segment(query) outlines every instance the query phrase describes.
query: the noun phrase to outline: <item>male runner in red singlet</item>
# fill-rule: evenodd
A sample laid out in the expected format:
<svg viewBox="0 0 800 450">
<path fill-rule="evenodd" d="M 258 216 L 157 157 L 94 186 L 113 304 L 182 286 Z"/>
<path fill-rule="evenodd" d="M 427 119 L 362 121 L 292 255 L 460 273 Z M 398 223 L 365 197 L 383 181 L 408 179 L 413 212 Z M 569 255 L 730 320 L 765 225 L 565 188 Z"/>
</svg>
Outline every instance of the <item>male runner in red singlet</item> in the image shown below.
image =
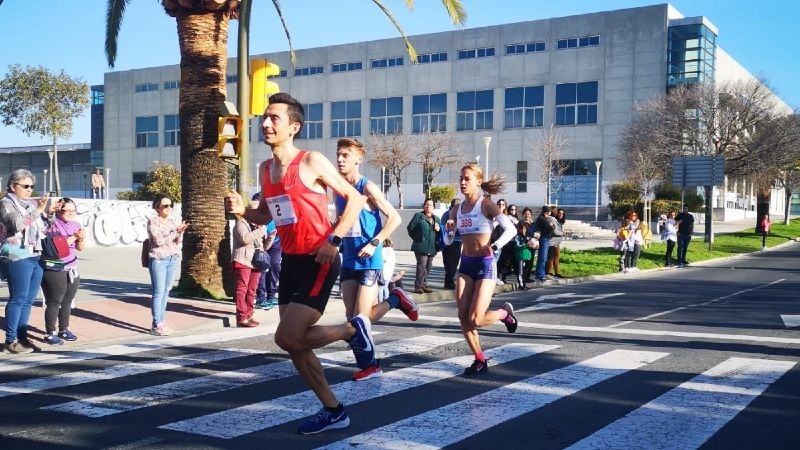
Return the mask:
<svg viewBox="0 0 800 450">
<path fill-rule="evenodd" d="M 374 348 L 371 338 L 369 317 L 361 314 L 338 326 L 315 325 L 323 313 L 333 286 L 339 275 L 341 263 L 338 253 L 342 238 L 353 226 L 365 202 L 361 194 L 339 175 L 335 167 L 320 153 L 301 150 L 294 146 L 293 139 L 301 130 L 304 112 L 301 104 L 288 94 L 280 93 L 271 96 L 262 120 L 262 129 L 266 143 L 271 147 L 273 157 L 260 165 L 262 195 L 257 209 L 246 209 L 240 196 L 234 192 L 226 194 L 226 204 L 229 211 L 243 215 L 250 222 L 261 224 L 273 219 L 282 243 L 282 260 L 279 287 L 279 321 L 274 341 L 289 354 L 300 375 L 317 395 L 323 407 L 316 415 L 301 425 L 298 430 L 303 435 L 350 426 L 347 413 L 330 388 L 320 363 L 313 350 L 339 340 L 346 340 L 354 351 L 358 368 L 366 369 L 374 359 Z M 335 229 L 328 217 L 327 186 L 347 201 Z"/>
</svg>

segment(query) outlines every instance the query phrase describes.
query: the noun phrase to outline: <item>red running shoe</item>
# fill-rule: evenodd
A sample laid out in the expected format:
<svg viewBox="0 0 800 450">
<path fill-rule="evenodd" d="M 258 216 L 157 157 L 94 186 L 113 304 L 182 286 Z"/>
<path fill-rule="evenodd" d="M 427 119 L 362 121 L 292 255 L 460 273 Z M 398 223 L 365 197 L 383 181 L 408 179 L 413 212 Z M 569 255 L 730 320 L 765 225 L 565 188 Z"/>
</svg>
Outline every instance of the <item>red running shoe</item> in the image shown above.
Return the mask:
<svg viewBox="0 0 800 450">
<path fill-rule="evenodd" d="M 380 377 L 382 374 L 382 370 L 380 364 L 376 359 L 370 366 L 365 369 L 355 372 L 352 376 L 352 381 L 363 381 L 371 378 Z"/>
<path fill-rule="evenodd" d="M 399 309 L 412 321 L 418 321 L 418 306 L 408 294 L 401 288 L 395 287 L 390 294 L 393 294 L 399 297 L 400 300 L 399 305 Z"/>
</svg>

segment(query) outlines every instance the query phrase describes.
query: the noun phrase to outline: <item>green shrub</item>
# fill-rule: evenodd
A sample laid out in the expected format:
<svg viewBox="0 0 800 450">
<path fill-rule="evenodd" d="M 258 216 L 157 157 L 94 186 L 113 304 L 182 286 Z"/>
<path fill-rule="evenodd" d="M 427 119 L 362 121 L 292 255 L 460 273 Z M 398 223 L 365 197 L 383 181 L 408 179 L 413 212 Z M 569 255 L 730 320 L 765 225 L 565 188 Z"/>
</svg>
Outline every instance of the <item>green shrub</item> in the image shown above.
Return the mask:
<svg viewBox="0 0 800 450">
<path fill-rule="evenodd" d="M 681 212 L 680 198 L 681 200 L 681 189 L 668 183 L 663 183 L 655 188 L 655 198 L 658 200 L 668 200 L 677 202 L 677 207 L 674 208 L 677 212 Z M 697 194 L 695 189 L 691 188 L 685 191 L 684 196 L 684 203 L 689 207 L 690 211 L 698 211 L 702 210 L 704 203 L 703 197 Z M 663 213 L 667 211 L 659 211 Z"/>
<path fill-rule="evenodd" d="M 677 213 L 682 211 L 680 208 L 681 204 L 680 199 L 676 200 L 656 199 L 651 204 L 651 209 L 652 217 L 655 221 L 658 215 L 667 214 L 669 210 L 673 210 Z"/>
<path fill-rule="evenodd" d="M 433 185 L 430 189 L 430 196 L 433 200 L 434 204 L 439 203 L 445 203 L 449 204 L 452 199 L 456 197 L 456 191 L 454 186 L 450 185 Z"/>
<path fill-rule="evenodd" d="M 640 190 L 636 184 L 629 182 L 621 182 L 610 185 L 606 189 L 610 202 L 608 206 L 609 211 L 614 219 L 621 219 L 627 211 L 633 209 L 641 216 L 643 206 L 639 199 L 641 194 Z"/>
<path fill-rule="evenodd" d="M 168 164 L 159 162 L 154 162 L 151 166 L 146 176 L 144 183 L 139 187 L 138 192 L 139 199 L 151 201 L 156 199 L 160 195 L 168 195 L 176 202 L 181 203 L 181 179 L 180 181 L 181 172 L 174 167 Z"/>
<path fill-rule="evenodd" d="M 137 192 L 131 191 L 124 191 L 122 192 L 117 192 L 116 196 L 118 200 L 135 201 L 140 200 L 139 195 Z"/>
</svg>

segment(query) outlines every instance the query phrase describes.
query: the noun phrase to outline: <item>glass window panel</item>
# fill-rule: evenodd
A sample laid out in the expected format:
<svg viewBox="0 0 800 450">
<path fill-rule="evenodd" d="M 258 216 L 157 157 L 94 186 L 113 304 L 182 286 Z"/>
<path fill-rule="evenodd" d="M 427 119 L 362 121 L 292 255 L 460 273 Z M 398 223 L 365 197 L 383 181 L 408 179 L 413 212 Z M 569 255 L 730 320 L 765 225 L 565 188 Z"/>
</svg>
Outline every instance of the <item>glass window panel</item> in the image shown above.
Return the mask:
<svg viewBox="0 0 800 450">
<path fill-rule="evenodd" d="M 557 49 L 566 49 L 568 45 L 568 43 L 567 39 L 559 39 L 557 42 Z"/>
<path fill-rule="evenodd" d="M 515 88 L 509 88 L 505 89 L 505 108 L 514 108 L 523 106 L 524 94 L 525 89 L 521 87 Z"/>
<path fill-rule="evenodd" d="M 361 118 L 361 103 L 359 99 L 355 101 L 347 101 L 347 118 Z"/>
<path fill-rule="evenodd" d="M 425 121 L 427 117 L 428 116 L 412 116 L 412 133 L 421 133 L 423 129 Z"/>
<path fill-rule="evenodd" d="M 360 136 L 361 134 L 361 121 L 359 120 L 355 121 L 352 122 L 354 122 L 353 133 L 350 135 L 355 136 Z"/>
<path fill-rule="evenodd" d="M 495 49 L 492 47 L 486 49 L 486 55 L 487 57 L 494 56 L 495 54 Z"/>
<path fill-rule="evenodd" d="M 537 108 L 534 110 L 535 118 L 535 126 L 538 127 L 542 127 L 543 125 L 543 113 L 544 109 L 542 108 Z"/>
<path fill-rule="evenodd" d="M 430 96 L 424 95 L 418 95 L 412 97 L 412 114 L 424 114 L 429 112 Z"/>
<path fill-rule="evenodd" d="M 444 93 L 440 94 L 435 94 L 430 96 L 430 112 L 435 113 L 445 113 L 447 110 L 447 94 Z"/>
<path fill-rule="evenodd" d="M 458 113 L 457 116 L 457 131 L 467 130 L 466 117 L 466 113 Z"/>
<path fill-rule="evenodd" d="M 504 113 L 504 127 L 507 128 L 514 128 L 514 110 L 506 109 Z"/>
<path fill-rule="evenodd" d="M 487 90 L 485 91 L 476 91 L 476 109 L 493 109 L 493 90 Z"/>
<path fill-rule="evenodd" d="M 331 115 L 332 119 L 341 119 L 345 118 L 346 110 L 346 102 L 341 101 L 339 102 L 331 102 Z"/>
<path fill-rule="evenodd" d="M 387 99 L 386 102 L 387 115 L 393 116 L 396 115 L 403 115 L 403 105 L 402 101 L 403 101 L 402 97 L 393 97 Z"/>
<path fill-rule="evenodd" d="M 525 109 L 524 120 L 524 127 L 529 128 L 534 126 L 534 110 L 529 108 Z"/>
<path fill-rule="evenodd" d="M 309 120 L 315 121 L 322 120 L 322 103 L 317 103 L 313 104 L 309 104 L 306 111 L 307 116 Z"/>
<path fill-rule="evenodd" d="M 594 105 L 588 105 L 587 119 L 587 123 L 596 124 L 597 122 L 597 106 L 596 104 Z"/>
<path fill-rule="evenodd" d="M 536 45 L 536 50 L 537 52 L 541 52 L 545 51 L 545 43 L 543 42 L 537 42 Z"/>
<path fill-rule="evenodd" d="M 386 116 L 386 98 L 381 98 L 377 99 L 370 99 L 370 117 Z"/>
<path fill-rule="evenodd" d="M 467 92 L 461 92 L 457 93 L 457 111 L 475 110 L 475 91 L 469 91 Z"/>
<path fill-rule="evenodd" d="M 579 38 L 579 45 L 580 47 L 584 47 L 589 45 L 589 38 L 587 37 L 583 37 Z"/>
<path fill-rule="evenodd" d="M 594 46 L 599 45 L 600 40 L 600 36 L 596 35 L 594 36 L 590 36 L 589 39 L 589 45 L 590 45 Z"/>
<path fill-rule="evenodd" d="M 584 82 L 577 84 L 577 103 L 591 103 L 597 101 L 598 82 Z"/>
<path fill-rule="evenodd" d="M 568 48 L 577 48 L 578 44 L 578 39 L 576 38 L 571 38 L 569 39 L 568 40 Z"/>
<path fill-rule="evenodd" d="M 562 84 L 556 84 L 556 105 L 565 104 L 571 104 L 576 103 L 576 83 L 566 83 Z"/>
<path fill-rule="evenodd" d="M 543 106 L 544 102 L 544 86 L 532 86 L 525 88 L 525 106 Z"/>
</svg>

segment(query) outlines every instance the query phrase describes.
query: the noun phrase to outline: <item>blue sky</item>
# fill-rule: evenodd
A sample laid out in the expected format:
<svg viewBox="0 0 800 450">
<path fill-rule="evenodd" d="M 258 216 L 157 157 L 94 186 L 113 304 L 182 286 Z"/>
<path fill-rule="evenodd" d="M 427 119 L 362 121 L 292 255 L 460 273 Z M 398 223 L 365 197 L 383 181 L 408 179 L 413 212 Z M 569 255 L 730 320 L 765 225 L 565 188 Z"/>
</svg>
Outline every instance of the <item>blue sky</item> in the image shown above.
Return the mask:
<svg viewBox="0 0 800 450">
<path fill-rule="evenodd" d="M 102 84 L 104 73 L 109 71 L 104 54 L 106 0 L 5 0 L 0 9 L 0 28 L 3 32 L 3 48 L 0 52 L 0 76 L 4 76 L 10 64 L 42 65 L 53 71 L 62 70 L 91 84 Z M 759 2 L 738 0 L 675 0 L 670 3 L 686 16 L 705 15 L 720 29 L 718 44 L 752 73 L 767 78 L 778 95 L 793 108 L 800 108 L 799 55 L 797 44 L 796 22 L 800 15 L 800 2 L 793 0 L 763 0 Z M 296 49 L 395 37 L 397 32 L 369 0 L 283 0 L 282 4 Z M 175 21 L 164 13 L 158 0 L 137 0 L 129 4 L 120 33 L 115 71 L 180 63 Z M 631 0 L 548 0 L 462 0 L 468 12 L 467 28 L 648 5 L 655 2 Z M 391 7 L 408 35 L 454 30 L 439 0 L 417 0 L 415 12 L 407 12 L 403 0 L 384 0 Z M 269 0 L 253 0 L 251 43 L 251 54 L 287 50 L 288 46 Z M 18 129 L 0 126 L 0 146 L 47 145 L 47 140 L 35 136 L 27 136 Z M 71 143 L 90 142 L 89 115 L 87 110 L 83 117 L 76 119 Z M 235 55 L 237 21 L 232 23 L 228 54 Z"/>
</svg>

